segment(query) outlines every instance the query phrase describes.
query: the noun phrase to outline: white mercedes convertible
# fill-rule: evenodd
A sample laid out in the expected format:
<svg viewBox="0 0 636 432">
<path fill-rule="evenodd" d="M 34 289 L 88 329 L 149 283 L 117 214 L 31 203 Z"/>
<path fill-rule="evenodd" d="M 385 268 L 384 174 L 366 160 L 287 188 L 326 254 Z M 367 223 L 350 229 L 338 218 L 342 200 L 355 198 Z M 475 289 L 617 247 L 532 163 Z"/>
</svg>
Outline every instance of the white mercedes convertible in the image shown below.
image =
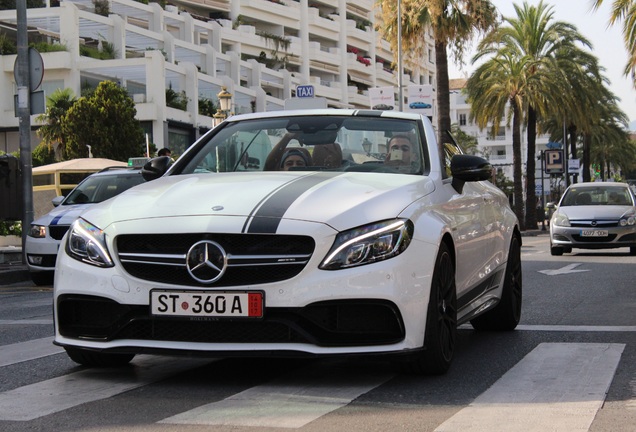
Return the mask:
<svg viewBox="0 0 636 432">
<path fill-rule="evenodd" d="M 69 230 L 58 255 L 54 287 L 55 341 L 77 363 L 93 366 L 125 365 L 138 353 L 213 356 L 289 356 L 388 355 L 410 372 L 435 374 L 447 372 L 456 350 L 457 326 L 469 321 L 476 330 L 512 331 L 519 322 L 522 302 L 521 239 L 517 220 L 504 194 L 490 182 L 493 167 L 483 158 L 463 154 L 456 144 L 444 143 L 441 155 L 430 120 L 421 115 L 386 111 L 325 109 L 260 113 L 232 116 L 198 140 L 174 163 L 167 157 L 153 159 L 142 169 L 147 182 L 85 211 Z"/>
</svg>

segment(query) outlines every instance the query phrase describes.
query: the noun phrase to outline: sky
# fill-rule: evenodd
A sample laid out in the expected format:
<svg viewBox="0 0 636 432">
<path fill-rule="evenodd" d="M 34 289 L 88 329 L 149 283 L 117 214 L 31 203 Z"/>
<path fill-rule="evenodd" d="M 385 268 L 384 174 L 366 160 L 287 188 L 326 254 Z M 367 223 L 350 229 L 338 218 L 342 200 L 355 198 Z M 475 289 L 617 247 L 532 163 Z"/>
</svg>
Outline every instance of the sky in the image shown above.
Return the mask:
<svg viewBox="0 0 636 432">
<path fill-rule="evenodd" d="M 592 10 L 592 0 L 544 0 L 544 4 L 552 5 L 553 20 L 566 22 L 575 25 L 578 31 L 592 43 L 592 52 L 599 60 L 599 64 L 605 69 L 604 76 L 610 80 L 610 90 L 620 98 L 619 106 L 629 119 L 631 124 L 630 130 L 636 130 L 636 90 L 633 86 L 631 79 L 625 77 L 623 73 L 628 57 L 622 34 L 622 22 L 608 26 L 613 0 L 604 0 L 602 6 L 596 11 Z M 491 0 L 502 16 L 517 17 L 513 4 L 523 5 L 523 0 Z M 465 57 L 465 64 L 461 70 L 458 66 L 449 62 L 449 78 L 461 78 L 470 73 L 474 68 L 470 63 L 474 50 Z M 539 5 L 539 0 L 525 0 L 529 5 Z"/>
</svg>

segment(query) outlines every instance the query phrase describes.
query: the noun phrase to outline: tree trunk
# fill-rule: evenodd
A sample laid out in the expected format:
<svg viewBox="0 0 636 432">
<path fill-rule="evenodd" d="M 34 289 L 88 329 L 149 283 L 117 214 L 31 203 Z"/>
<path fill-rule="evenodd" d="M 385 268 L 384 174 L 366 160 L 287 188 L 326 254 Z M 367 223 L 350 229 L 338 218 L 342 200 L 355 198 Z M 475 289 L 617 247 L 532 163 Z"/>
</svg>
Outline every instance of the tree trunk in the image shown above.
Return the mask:
<svg viewBox="0 0 636 432">
<path fill-rule="evenodd" d="M 435 40 L 435 55 L 437 78 L 437 104 L 438 128 L 437 132 L 438 136 L 438 144 L 440 155 L 443 155 L 443 144 L 447 142 L 452 142 L 450 135 L 451 126 L 450 111 L 449 77 L 448 70 L 447 45 L 445 41 Z"/>
<path fill-rule="evenodd" d="M 585 133 L 583 137 L 583 182 L 591 182 L 591 136 L 589 133 Z"/>
<path fill-rule="evenodd" d="M 511 104 L 513 108 L 513 165 L 514 203 L 513 209 L 519 221 L 521 231 L 525 231 L 524 205 L 523 198 L 522 175 L 521 146 L 521 111 L 515 99 L 511 99 Z"/>
<path fill-rule="evenodd" d="M 536 112 L 531 105 L 528 109 L 527 143 L 526 182 L 526 207 L 525 211 L 526 219 L 526 227 L 532 229 L 537 226 L 537 202 L 535 190 L 535 174 L 536 162 L 535 158 L 536 152 L 536 131 L 537 117 Z"/>
<path fill-rule="evenodd" d="M 575 124 L 571 124 L 568 128 L 568 132 L 570 137 L 570 155 L 571 159 L 577 159 L 577 145 L 576 147 L 578 137 L 577 128 Z M 578 174 L 573 174 L 573 183 L 578 183 Z"/>
</svg>

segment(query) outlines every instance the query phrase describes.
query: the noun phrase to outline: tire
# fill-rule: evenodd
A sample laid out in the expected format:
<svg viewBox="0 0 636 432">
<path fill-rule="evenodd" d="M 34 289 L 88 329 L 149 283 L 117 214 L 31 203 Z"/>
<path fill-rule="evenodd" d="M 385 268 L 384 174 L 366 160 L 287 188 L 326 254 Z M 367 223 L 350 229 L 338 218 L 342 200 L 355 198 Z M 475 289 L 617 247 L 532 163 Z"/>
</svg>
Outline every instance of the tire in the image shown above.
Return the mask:
<svg viewBox="0 0 636 432">
<path fill-rule="evenodd" d="M 457 339 L 457 301 L 455 279 L 455 268 L 452 256 L 447 245 L 442 242 L 436 261 L 431 284 L 426 326 L 424 338 L 424 350 L 409 355 L 400 365 L 403 372 L 421 375 L 439 375 L 447 372 L 453 360 Z"/>
<path fill-rule="evenodd" d="M 514 234 L 510 246 L 508 260 L 505 273 L 501 299 L 495 307 L 470 321 L 474 329 L 486 331 L 509 331 L 514 330 L 520 321 L 522 305 L 522 276 L 521 255 L 520 238 Z"/>
<path fill-rule="evenodd" d="M 30 277 L 34 284 L 38 286 L 49 285 L 53 285 L 54 276 L 54 272 L 50 272 L 46 271 L 47 272 L 30 272 Z"/>
<path fill-rule="evenodd" d="M 117 367 L 126 365 L 134 358 L 135 354 L 115 354 L 86 350 L 79 348 L 65 347 L 66 352 L 70 359 L 81 365 L 91 367 Z"/>
<path fill-rule="evenodd" d="M 630 255 L 636 255 L 636 247 L 630 247 Z"/>
<path fill-rule="evenodd" d="M 551 246 L 550 251 L 551 255 L 554 256 L 562 256 L 564 251 L 562 247 L 558 246 Z"/>
</svg>

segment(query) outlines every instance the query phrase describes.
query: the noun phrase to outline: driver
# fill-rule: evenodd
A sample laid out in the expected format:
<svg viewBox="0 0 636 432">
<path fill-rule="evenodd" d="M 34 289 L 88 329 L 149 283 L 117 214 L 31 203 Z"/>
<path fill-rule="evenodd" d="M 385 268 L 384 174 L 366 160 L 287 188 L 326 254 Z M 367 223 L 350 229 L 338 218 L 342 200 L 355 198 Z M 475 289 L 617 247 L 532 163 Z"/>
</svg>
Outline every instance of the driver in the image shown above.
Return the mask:
<svg viewBox="0 0 636 432">
<path fill-rule="evenodd" d="M 413 163 L 417 162 L 417 155 L 415 151 L 415 147 L 410 138 L 406 135 L 395 135 L 389 140 L 388 147 L 388 152 L 385 159 L 385 164 L 394 167 L 402 167 L 406 166 L 410 168 Z"/>
</svg>

